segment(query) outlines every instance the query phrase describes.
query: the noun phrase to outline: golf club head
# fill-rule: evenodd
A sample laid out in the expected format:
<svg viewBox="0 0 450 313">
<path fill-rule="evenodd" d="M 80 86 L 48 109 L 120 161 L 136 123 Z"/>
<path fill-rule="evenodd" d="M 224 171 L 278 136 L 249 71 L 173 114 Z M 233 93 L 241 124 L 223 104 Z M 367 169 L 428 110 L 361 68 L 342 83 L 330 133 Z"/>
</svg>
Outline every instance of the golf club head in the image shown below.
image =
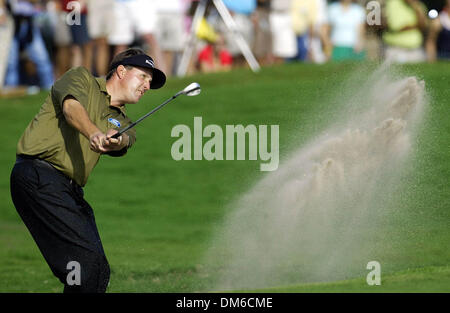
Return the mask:
<svg viewBox="0 0 450 313">
<path fill-rule="evenodd" d="M 184 94 L 188 96 L 195 96 L 199 94 L 200 94 L 201 90 L 200 86 L 198 83 L 194 82 L 187 86 L 182 92 Z"/>
</svg>

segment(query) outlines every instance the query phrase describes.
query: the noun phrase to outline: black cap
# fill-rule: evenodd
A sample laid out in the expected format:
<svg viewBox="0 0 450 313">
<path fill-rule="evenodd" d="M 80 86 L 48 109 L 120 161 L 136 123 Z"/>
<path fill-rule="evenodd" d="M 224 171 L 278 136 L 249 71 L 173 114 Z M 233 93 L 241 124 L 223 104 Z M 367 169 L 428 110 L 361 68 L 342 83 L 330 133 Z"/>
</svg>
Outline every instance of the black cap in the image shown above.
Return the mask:
<svg viewBox="0 0 450 313">
<path fill-rule="evenodd" d="M 149 56 L 145 54 L 137 54 L 139 55 L 134 55 L 121 60 L 111 64 L 109 71 L 110 70 L 114 69 L 120 65 L 124 65 L 136 66 L 151 69 L 153 73 L 152 81 L 150 85 L 150 89 L 159 89 L 165 84 L 166 80 L 166 75 L 160 70 L 155 67 L 153 59 Z"/>
</svg>

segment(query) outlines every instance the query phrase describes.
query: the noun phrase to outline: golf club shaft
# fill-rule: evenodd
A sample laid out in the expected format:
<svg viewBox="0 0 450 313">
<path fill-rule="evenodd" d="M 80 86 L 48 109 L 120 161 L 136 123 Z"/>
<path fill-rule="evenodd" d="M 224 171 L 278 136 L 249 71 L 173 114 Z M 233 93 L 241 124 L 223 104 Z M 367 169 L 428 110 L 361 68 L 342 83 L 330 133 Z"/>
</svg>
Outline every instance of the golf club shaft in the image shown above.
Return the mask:
<svg viewBox="0 0 450 313">
<path fill-rule="evenodd" d="M 165 101 L 165 102 L 161 104 L 157 107 L 140 118 L 136 121 L 126 127 L 122 129 L 117 133 L 110 137 L 113 138 L 117 138 L 123 134 L 123 133 L 132 128 L 146 118 L 155 112 L 174 99 L 180 94 L 178 93 Z"/>
</svg>

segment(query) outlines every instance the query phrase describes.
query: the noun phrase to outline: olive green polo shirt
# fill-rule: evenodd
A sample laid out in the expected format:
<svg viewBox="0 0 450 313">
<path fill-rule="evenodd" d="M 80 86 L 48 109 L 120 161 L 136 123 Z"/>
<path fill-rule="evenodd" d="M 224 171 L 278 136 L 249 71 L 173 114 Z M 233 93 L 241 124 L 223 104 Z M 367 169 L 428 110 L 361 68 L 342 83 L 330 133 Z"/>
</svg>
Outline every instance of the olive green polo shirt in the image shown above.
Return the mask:
<svg viewBox="0 0 450 313">
<path fill-rule="evenodd" d="M 87 69 L 80 67 L 70 70 L 54 83 L 50 93 L 40 110 L 27 127 L 17 145 L 17 153 L 36 157 L 45 160 L 50 163 L 57 169 L 72 179 L 81 186 L 85 185 L 90 174 L 97 163 L 101 154 L 91 151 L 89 141 L 80 132 L 67 123 L 63 113 L 62 106 L 63 102 L 67 96 L 71 96 L 78 100 L 86 109 L 90 119 L 102 132 L 106 133 L 108 129 L 121 129 L 133 122 L 126 116 L 124 107 L 119 108 L 110 105 L 111 98 L 107 92 L 105 79 L 94 77 Z M 127 132 L 130 138 L 129 148 L 136 140 L 134 128 Z M 109 154 L 115 156 L 120 156 L 126 153 L 127 147 L 121 151 Z"/>
</svg>

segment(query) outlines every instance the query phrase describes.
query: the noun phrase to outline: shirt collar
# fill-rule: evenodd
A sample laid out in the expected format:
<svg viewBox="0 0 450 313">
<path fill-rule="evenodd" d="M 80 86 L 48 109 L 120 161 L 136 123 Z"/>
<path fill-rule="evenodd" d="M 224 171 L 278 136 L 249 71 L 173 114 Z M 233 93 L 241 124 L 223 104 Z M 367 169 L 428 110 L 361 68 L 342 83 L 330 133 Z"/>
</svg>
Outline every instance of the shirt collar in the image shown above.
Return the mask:
<svg viewBox="0 0 450 313">
<path fill-rule="evenodd" d="M 97 77 L 95 78 L 99 86 L 101 91 L 105 93 L 107 93 L 106 85 L 106 81 L 105 78 Z"/>
<path fill-rule="evenodd" d="M 96 78 L 97 84 L 99 85 L 100 91 L 104 92 L 107 96 L 110 102 L 110 96 L 107 91 L 106 86 L 106 82 L 105 78 L 97 77 Z M 117 107 L 109 105 L 110 108 L 118 109 L 126 116 L 125 105 L 123 105 L 119 107 Z"/>
</svg>

